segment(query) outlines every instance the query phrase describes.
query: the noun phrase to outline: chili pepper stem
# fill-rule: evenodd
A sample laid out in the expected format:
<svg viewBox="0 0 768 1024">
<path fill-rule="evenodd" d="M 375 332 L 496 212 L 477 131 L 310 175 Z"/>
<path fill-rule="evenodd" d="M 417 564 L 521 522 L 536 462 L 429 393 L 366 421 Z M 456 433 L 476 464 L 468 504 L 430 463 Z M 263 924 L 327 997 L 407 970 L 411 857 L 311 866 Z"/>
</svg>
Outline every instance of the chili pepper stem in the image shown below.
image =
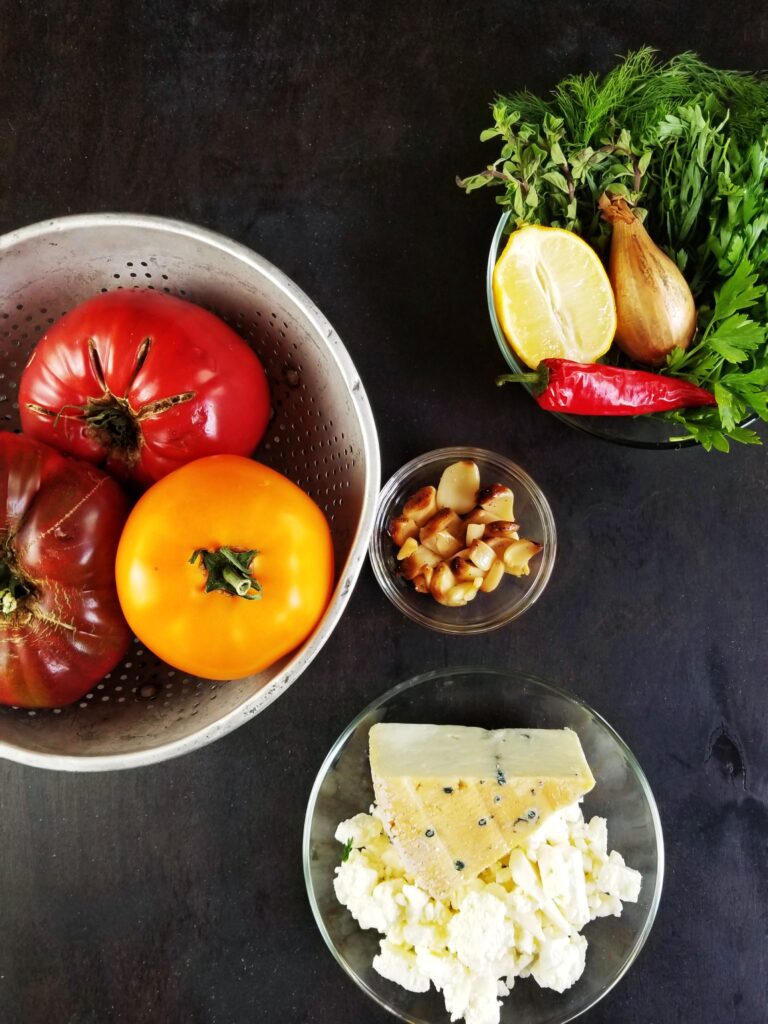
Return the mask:
<svg viewBox="0 0 768 1024">
<path fill-rule="evenodd" d="M 550 372 L 549 367 L 542 363 L 536 370 L 523 373 L 498 375 L 495 380 L 497 387 L 509 383 L 519 383 L 531 385 L 534 395 L 537 397 L 545 391 L 549 383 L 550 377 Z"/>
<path fill-rule="evenodd" d="M 495 378 L 495 382 L 498 387 L 508 383 L 522 383 L 535 384 L 540 383 L 542 379 L 542 375 L 538 371 L 533 371 L 528 373 L 508 374 L 500 375 Z"/>
</svg>

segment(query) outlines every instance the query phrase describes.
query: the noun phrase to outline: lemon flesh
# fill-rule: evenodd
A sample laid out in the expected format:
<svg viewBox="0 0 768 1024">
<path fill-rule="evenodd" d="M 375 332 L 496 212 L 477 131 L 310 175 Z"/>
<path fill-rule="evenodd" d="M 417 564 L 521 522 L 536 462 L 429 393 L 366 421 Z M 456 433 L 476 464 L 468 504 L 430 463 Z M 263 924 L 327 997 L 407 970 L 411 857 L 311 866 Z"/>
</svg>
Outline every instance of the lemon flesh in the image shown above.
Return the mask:
<svg viewBox="0 0 768 1024">
<path fill-rule="evenodd" d="M 562 229 L 531 225 L 523 227 L 512 234 L 495 267 L 493 277 L 494 306 L 502 330 L 511 348 L 525 365 L 535 369 L 543 358 L 565 358 L 580 362 L 594 362 L 607 352 L 613 340 L 616 328 L 616 305 L 609 278 L 597 253 L 578 236 Z"/>
</svg>

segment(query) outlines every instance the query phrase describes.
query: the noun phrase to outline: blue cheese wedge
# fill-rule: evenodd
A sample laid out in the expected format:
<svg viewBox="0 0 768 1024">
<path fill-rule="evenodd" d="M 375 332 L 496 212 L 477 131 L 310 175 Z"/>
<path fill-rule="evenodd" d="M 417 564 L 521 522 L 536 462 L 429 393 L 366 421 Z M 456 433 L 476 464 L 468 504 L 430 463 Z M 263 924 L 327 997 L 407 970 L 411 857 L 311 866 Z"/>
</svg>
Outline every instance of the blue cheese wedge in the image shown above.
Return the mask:
<svg viewBox="0 0 768 1024">
<path fill-rule="evenodd" d="M 371 771 L 376 801 L 386 831 L 417 884 L 438 899 L 447 899 L 459 885 L 472 879 L 519 844 L 552 813 L 577 801 L 595 785 L 577 734 L 569 729 L 509 729 L 490 731 L 473 727 L 380 723 L 372 727 L 368 736 Z"/>
</svg>

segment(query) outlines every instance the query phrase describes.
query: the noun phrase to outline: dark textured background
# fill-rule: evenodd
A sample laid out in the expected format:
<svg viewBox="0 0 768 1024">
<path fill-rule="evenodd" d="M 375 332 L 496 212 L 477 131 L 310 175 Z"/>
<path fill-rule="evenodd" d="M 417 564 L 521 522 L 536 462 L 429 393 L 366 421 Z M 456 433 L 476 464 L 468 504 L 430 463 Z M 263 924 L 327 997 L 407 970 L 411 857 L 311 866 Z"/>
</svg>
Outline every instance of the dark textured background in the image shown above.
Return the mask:
<svg viewBox="0 0 768 1024">
<path fill-rule="evenodd" d="M 547 88 L 566 72 L 608 68 L 617 52 L 648 41 L 668 54 L 690 47 L 714 63 L 751 69 L 767 63 L 768 17 L 763 2 L 719 2 L 354 4 L 309 0 L 271 5 L 244 2 L 0 2 L 0 231 L 68 212 L 138 210 L 198 222 L 254 247 L 299 281 L 335 324 L 362 373 L 378 419 L 385 475 L 417 453 L 444 444 L 475 444 L 503 451 L 531 470 L 553 503 L 561 544 L 553 581 L 541 602 L 519 622 L 489 637 L 466 640 L 427 634 L 388 606 L 366 567 L 342 624 L 307 673 L 267 712 L 215 745 L 178 761 L 121 774 L 79 778 L 0 764 L 0 1020 L 5 1024 L 250 1024 L 256 1022 L 386 1023 L 390 1017 L 372 1006 L 333 962 L 313 924 L 301 877 L 300 834 L 310 784 L 330 743 L 362 705 L 392 683 L 428 668 L 468 662 L 521 666 L 574 689 L 610 720 L 638 755 L 658 798 L 666 835 L 669 869 L 658 922 L 636 966 L 588 1018 L 591 1024 L 761 1024 L 768 1019 L 768 803 L 766 603 L 766 451 L 647 453 L 616 448 L 579 435 L 541 413 L 525 395 L 497 392 L 489 383 L 501 366 L 484 307 L 483 270 L 496 210 L 489 194 L 462 197 L 452 177 L 478 169 L 489 150 L 476 141 L 495 89 Z"/>
</svg>

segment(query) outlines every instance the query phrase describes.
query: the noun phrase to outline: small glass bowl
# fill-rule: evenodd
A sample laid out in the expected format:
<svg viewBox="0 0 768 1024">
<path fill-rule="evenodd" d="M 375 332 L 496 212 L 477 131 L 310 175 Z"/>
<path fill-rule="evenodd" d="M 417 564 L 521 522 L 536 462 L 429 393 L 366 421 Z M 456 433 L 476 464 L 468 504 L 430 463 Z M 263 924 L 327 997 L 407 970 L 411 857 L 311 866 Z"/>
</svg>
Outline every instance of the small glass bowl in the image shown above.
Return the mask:
<svg viewBox="0 0 768 1024">
<path fill-rule="evenodd" d="M 459 447 L 447 447 L 428 452 L 407 463 L 392 476 L 381 491 L 369 551 L 374 573 L 383 591 L 393 604 L 408 617 L 424 626 L 447 634 L 466 635 L 485 633 L 505 625 L 520 616 L 540 597 L 551 575 L 556 553 L 556 529 L 551 509 L 543 493 L 527 473 L 502 455 L 482 449 Z M 397 550 L 386 529 L 391 518 L 400 514 L 406 500 L 423 486 L 437 486 L 444 468 L 458 460 L 472 460 L 478 465 L 482 487 L 497 483 L 510 486 L 515 496 L 515 520 L 520 524 L 519 535 L 543 545 L 543 550 L 530 561 L 530 576 L 516 577 L 506 574 L 495 591 L 480 594 L 464 607 L 444 607 L 428 594 L 419 593 L 398 574 Z"/>
<path fill-rule="evenodd" d="M 573 416 L 561 413 L 550 413 L 573 428 L 599 438 L 627 446 L 654 450 L 686 448 L 699 445 L 694 438 L 681 432 L 680 425 L 652 415 L 624 416 Z M 486 281 L 487 301 L 490 319 L 501 353 L 513 373 L 529 373 L 531 369 L 519 361 L 506 339 L 498 319 L 493 298 L 493 276 L 495 265 L 507 241 L 510 230 L 511 213 L 507 212 L 502 215 L 495 231 L 489 253 Z M 532 386 L 524 384 L 529 393 L 533 395 Z"/>
<path fill-rule="evenodd" d="M 466 667 L 429 672 L 392 688 L 363 710 L 347 727 L 331 749 L 319 771 L 308 802 L 303 839 L 303 867 L 309 899 L 317 925 L 332 954 L 357 985 L 379 1005 L 409 1024 L 447 1024 L 448 1018 L 440 993 L 413 994 L 382 978 L 371 965 L 379 949 L 379 932 L 361 930 L 347 909 L 337 901 L 332 883 L 342 850 L 334 835 L 338 823 L 368 808 L 374 799 L 368 757 L 368 734 L 372 724 L 383 721 L 471 725 L 487 728 L 570 728 L 577 732 L 597 784 L 582 803 L 585 818 L 597 815 L 607 818 L 609 849 L 619 850 L 628 865 L 642 872 L 642 885 L 638 903 L 626 903 L 621 917 L 598 918 L 583 929 L 589 944 L 583 976 L 563 994 L 540 988 L 532 979 L 520 980 L 502 1003 L 501 1024 L 565 1024 L 589 1010 L 615 986 L 635 961 L 651 930 L 661 897 L 664 869 L 663 835 L 656 803 L 643 771 L 625 743 L 603 718 L 577 697 L 529 675 L 505 670 Z"/>
</svg>

